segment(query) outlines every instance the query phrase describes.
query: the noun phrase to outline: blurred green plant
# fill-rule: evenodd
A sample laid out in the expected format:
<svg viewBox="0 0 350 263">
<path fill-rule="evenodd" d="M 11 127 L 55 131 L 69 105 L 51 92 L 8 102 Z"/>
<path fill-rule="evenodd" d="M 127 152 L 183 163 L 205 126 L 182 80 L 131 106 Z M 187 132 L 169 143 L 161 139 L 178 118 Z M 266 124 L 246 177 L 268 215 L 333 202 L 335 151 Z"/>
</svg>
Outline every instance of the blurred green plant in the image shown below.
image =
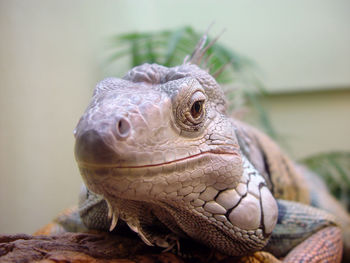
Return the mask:
<svg viewBox="0 0 350 263">
<path fill-rule="evenodd" d="M 284 142 L 274 129 L 267 113 L 259 101 L 261 97 L 266 95 L 264 86 L 256 75 L 257 67 L 252 60 L 235 52 L 216 42 L 216 43 L 208 48 L 204 61 L 209 71 L 223 87 L 229 102 L 231 112 L 240 111 L 244 107 L 249 107 L 258 117 L 258 125 L 271 137 L 283 144 Z M 125 57 L 129 57 L 130 61 L 130 68 L 145 63 L 155 63 L 170 67 L 182 64 L 186 56 L 192 54 L 197 43 L 203 34 L 198 32 L 188 26 L 173 30 L 166 30 L 153 32 L 129 33 L 113 36 L 111 45 L 115 49 L 108 61 L 110 63 Z M 323 153 L 300 161 L 321 176 L 326 182 L 332 193 L 350 210 L 350 153 Z M 208 37 L 209 44 L 213 39 Z M 231 86 L 236 84 L 235 89 Z"/>
<path fill-rule="evenodd" d="M 308 157 L 300 161 L 307 166 L 316 173 L 321 176 L 326 183 L 328 188 L 336 198 L 340 200 L 345 207 L 350 211 L 350 152 L 331 152 L 329 153 L 323 153 Z"/>
</svg>

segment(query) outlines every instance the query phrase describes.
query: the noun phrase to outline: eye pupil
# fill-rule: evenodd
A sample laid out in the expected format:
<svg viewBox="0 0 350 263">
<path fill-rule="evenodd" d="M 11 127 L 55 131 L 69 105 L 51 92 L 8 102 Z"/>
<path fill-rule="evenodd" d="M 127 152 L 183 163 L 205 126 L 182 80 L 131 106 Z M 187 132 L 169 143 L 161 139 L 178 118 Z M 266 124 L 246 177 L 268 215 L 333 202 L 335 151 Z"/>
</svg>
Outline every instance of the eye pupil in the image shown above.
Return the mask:
<svg viewBox="0 0 350 263">
<path fill-rule="evenodd" d="M 202 107 L 203 101 L 195 101 L 197 102 L 193 103 L 191 110 L 191 114 L 193 118 L 197 118 L 201 115 L 202 109 Z"/>
</svg>

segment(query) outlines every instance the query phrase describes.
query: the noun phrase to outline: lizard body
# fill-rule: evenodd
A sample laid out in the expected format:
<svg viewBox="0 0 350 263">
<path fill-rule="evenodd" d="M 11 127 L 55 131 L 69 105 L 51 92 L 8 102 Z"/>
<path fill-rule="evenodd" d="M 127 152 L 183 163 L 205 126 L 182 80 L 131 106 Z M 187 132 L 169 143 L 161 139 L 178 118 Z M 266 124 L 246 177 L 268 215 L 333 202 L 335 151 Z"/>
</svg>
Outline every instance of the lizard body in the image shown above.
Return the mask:
<svg viewBox="0 0 350 263">
<path fill-rule="evenodd" d="M 91 102 L 78 124 L 75 133 L 76 140 L 75 153 L 77 162 L 86 187 L 82 191 L 80 205 L 80 216 L 87 227 L 112 231 L 119 219 L 125 221 L 147 244 L 168 247 L 178 238 L 190 238 L 230 255 L 246 255 L 256 251 L 265 250 L 278 257 L 287 256 L 285 260 L 292 262 L 303 259 L 302 253 L 323 255 L 325 260 L 340 261 L 342 246 L 340 227 L 348 231 L 350 220 L 346 212 L 341 209 L 322 187 L 312 188 L 313 175 L 292 162 L 271 139 L 253 127 L 227 116 L 225 97 L 220 87 L 212 76 L 194 64 L 202 54 L 197 49 L 189 62 L 170 68 L 154 64 L 146 64 L 133 68 L 123 79 L 111 78 L 105 79 L 97 85 Z M 322 253 L 311 244 L 317 244 L 322 236 L 334 242 L 336 249 Z M 338 219 L 323 210 L 341 214 Z"/>
</svg>

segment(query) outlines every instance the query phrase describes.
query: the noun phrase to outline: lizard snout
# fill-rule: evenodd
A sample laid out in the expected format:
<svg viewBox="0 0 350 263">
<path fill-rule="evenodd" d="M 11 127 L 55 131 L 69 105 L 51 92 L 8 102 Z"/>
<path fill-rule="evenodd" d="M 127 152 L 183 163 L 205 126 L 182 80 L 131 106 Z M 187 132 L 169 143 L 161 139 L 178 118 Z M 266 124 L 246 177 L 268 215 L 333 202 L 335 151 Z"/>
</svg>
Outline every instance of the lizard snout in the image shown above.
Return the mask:
<svg viewBox="0 0 350 263">
<path fill-rule="evenodd" d="M 108 164 L 115 164 L 120 161 L 119 154 L 120 156 L 120 151 L 126 150 L 123 148 L 124 142 L 132 133 L 132 126 L 130 121 L 127 116 L 120 114 L 116 116 L 101 116 L 96 114 L 91 117 L 81 119 L 75 130 L 76 143 L 75 144 L 75 154 L 76 160 L 80 163 L 101 165 Z"/>
<path fill-rule="evenodd" d="M 76 139 L 75 150 L 75 156 L 77 161 L 79 162 L 91 164 L 99 164 L 112 163 L 116 157 L 116 153 L 108 144 L 103 138 L 103 137 L 98 131 L 94 130 L 87 130 L 79 135 Z M 126 128 L 120 128 L 119 132 L 124 131 L 124 133 L 121 133 L 122 135 L 126 133 Z M 122 122 L 121 126 L 125 126 L 126 124 Z"/>
</svg>

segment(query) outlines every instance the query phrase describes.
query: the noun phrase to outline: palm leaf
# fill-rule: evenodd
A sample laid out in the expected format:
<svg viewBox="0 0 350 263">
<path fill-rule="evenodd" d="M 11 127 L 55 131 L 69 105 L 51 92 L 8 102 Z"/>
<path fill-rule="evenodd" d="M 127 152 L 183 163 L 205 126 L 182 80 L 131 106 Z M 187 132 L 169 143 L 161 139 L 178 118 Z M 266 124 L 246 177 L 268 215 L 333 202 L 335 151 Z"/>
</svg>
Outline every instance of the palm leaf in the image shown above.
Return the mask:
<svg viewBox="0 0 350 263">
<path fill-rule="evenodd" d="M 329 153 L 324 153 L 311 156 L 300 161 L 303 163 L 316 173 L 322 177 L 326 183 L 328 188 L 334 196 L 338 198 L 350 212 L 350 152 L 331 152 Z"/>
</svg>

